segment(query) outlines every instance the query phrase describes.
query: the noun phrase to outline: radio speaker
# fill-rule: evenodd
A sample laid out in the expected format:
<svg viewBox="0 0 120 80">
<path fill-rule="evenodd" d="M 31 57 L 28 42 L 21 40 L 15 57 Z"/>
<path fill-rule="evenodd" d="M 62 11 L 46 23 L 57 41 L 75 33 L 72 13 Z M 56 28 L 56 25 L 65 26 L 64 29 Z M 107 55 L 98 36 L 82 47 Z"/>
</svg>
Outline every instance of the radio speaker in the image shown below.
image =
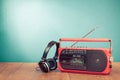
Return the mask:
<svg viewBox="0 0 120 80">
<path fill-rule="evenodd" d="M 106 68 L 107 64 L 107 58 L 105 54 L 102 50 L 87 50 L 87 55 L 86 53 L 87 59 L 86 57 L 87 61 L 86 59 L 87 63 L 86 61 L 87 69 L 86 67 L 87 71 L 91 71 L 100 72 L 104 70 Z"/>
</svg>

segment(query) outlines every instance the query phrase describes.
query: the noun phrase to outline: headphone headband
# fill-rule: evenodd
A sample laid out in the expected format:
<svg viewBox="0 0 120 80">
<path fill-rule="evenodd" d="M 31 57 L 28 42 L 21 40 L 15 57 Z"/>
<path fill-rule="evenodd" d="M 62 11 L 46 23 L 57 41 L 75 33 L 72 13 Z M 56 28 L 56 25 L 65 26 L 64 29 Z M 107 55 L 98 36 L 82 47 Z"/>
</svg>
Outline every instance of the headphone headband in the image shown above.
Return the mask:
<svg viewBox="0 0 120 80">
<path fill-rule="evenodd" d="M 54 56 L 53 59 L 57 60 L 58 53 L 59 43 L 59 42 L 54 41 L 50 41 L 44 51 L 43 55 L 41 59 L 44 60 L 46 60 L 47 55 L 51 47 L 52 49 L 53 45 L 56 45 L 56 51 Z"/>
</svg>

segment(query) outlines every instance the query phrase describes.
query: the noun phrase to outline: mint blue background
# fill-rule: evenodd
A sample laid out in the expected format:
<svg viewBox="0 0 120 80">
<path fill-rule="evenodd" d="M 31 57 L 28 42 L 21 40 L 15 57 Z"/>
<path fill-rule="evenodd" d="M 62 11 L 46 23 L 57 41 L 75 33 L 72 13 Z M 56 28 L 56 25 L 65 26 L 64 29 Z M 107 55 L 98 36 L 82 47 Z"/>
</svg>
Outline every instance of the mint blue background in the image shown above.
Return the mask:
<svg viewBox="0 0 120 80">
<path fill-rule="evenodd" d="M 113 54 L 114 60 L 115 61 L 120 61 L 120 36 L 119 32 L 120 28 L 120 1 L 118 0 L 0 0 L 0 62 L 38 62 L 40 59 L 43 53 L 45 47 L 47 46 L 48 42 L 52 40 L 59 41 L 59 38 L 66 37 L 73 38 L 77 38 L 81 37 L 85 34 L 91 29 L 97 26 L 101 27 L 99 28 L 94 32 L 87 37 L 92 38 L 108 38 L 112 39 Z M 54 48 L 53 48 L 48 56 L 48 57 L 52 57 L 54 53 Z"/>
</svg>

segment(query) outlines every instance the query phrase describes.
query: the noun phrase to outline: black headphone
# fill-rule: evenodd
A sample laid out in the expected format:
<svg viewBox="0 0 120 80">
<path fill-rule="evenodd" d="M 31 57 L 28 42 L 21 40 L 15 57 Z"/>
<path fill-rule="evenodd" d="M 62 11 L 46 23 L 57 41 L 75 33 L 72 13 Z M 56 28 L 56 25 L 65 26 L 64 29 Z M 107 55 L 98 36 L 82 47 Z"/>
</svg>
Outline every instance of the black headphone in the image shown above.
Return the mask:
<svg viewBox="0 0 120 80">
<path fill-rule="evenodd" d="M 58 53 L 59 43 L 55 41 L 50 41 L 45 49 L 42 57 L 39 63 L 38 64 L 41 70 L 42 71 L 47 73 L 48 72 L 52 70 L 55 70 L 57 68 L 57 64 L 56 59 L 57 61 Z M 56 45 L 56 50 L 55 54 L 53 58 L 50 58 L 46 59 L 48 53 L 50 49 L 53 45 Z"/>
</svg>

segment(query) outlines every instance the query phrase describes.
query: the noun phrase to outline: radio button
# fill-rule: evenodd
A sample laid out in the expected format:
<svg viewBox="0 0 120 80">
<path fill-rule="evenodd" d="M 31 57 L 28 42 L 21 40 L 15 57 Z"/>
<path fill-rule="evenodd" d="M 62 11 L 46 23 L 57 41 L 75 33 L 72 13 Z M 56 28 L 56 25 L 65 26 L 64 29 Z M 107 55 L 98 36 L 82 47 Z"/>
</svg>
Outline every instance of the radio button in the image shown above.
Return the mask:
<svg viewBox="0 0 120 80">
<path fill-rule="evenodd" d="M 112 68 L 112 65 L 109 65 L 109 68 Z"/>
</svg>

